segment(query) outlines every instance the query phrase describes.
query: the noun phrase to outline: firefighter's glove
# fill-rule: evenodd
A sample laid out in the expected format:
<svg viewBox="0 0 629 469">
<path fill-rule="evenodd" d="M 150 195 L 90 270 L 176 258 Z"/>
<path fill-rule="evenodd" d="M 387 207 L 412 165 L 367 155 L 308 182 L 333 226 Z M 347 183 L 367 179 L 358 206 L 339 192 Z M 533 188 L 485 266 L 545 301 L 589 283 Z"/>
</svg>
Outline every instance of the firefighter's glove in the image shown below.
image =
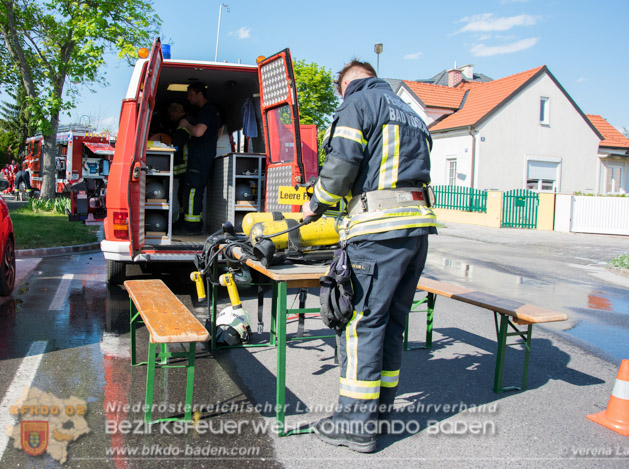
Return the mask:
<svg viewBox="0 0 629 469">
<path fill-rule="evenodd" d="M 303 219 L 303 224 L 306 225 L 312 222 L 314 222 L 318 220 L 322 217 L 322 214 L 314 214 Z"/>
<path fill-rule="evenodd" d="M 320 304 L 321 308 L 320 312 L 322 320 L 327 327 L 335 329 L 337 333 L 341 333 L 351 318 L 353 311 L 353 289 L 351 283 L 351 268 L 346 251 L 342 249 L 337 249 L 334 254 L 334 258 L 330 267 L 327 275 L 320 278 L 321 289 L 320 294 Z"/>
</svg>

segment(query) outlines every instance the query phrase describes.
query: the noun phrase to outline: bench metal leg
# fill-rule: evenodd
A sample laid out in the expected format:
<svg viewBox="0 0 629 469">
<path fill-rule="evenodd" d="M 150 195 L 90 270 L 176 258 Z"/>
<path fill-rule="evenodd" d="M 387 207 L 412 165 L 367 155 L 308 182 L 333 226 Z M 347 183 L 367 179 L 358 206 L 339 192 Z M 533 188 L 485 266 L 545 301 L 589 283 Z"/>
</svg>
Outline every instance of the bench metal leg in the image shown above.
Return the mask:
<svg viewBox="0 0 629 469">
<path fill-rule="evenodd" d="M 145 413 L 144 418 L 145 422 L 150 422 L 152 418 L 152 410 L 154 394 L 154 379 L 156 359 L 156 354 L 157 344 L 150 342 L 149 345 L 147 375 L 146 387 L 145 406 Z"/>
<path fill-rule="evenodd" d="M 404 335 L 404 351 L 423 349 L 430 349 L 432 346 L 432 337 L 433 327 L 434 311 L 436 300 L 436 295 L 432 293 L 427 293 L 427 295 L 423 298 L 414 302 L 409 313 L 407 316 L 406 327 Z M 426 338 L 424 346 L 408 346 L 409 336 L 410 314 L 416 312 L 425 312 L 427 316 L 426 331 Z M 418 309 L 422 304 L 426 304 L 426 309 L 422 310 Z"/>
<path fill-rule="evenodd" d="M 514 390 L 525 390 L 527 382 L 529 360 L 533 325 L 528 323 L 526 331 L 518 328 L 507 315 L 494 312 L 494 315 L 498 342 L 497 351 L 493 390 L 497 393 Z M 519 336 L 523 341 L 525 348 L 525 352 L 523 368 L 521 387 L 514 386 L 502 387 L 505 357 L 508 337 Z M 508 332 L 510 326 L 514 332 Z M 500 315 L 500 323 L 498 323 L 498 315 Z"/>
<path fill-rule="evenodd" d="M 186 394 L 183 421 L 190 421 L 192 417 L 193 383 L 194 385 L 194 372 L 196 353 L 196 343 L 192 342 L 188 344 L 188 351 L 184 348 L 183 352 L 168 352 L 165 344 L 157 344 L 149 342 L 148 362 L 147 373 L 145 405 L 145 413 L 144 418 L 146 422 L 152 422 L 152 409 L 154 397 L 155 368 L 186 368 Z M 186 365 L 160 365 L 167 362 L 169 358 L 186 358 Z M 155 422 L 182 420 L 179 418 L 163 418 L 155 420 Z M 159 358 L 160 364 L 156 364 Z M 158 353 L 158 345 L 160 346 Z"/>
<path fill-rule="evenodd" d="M 142 362 L 138 363 L 136 353 L 136 330 L 139 324 L 143 324 L 140 314 L 134 304 L 132 300 L 130 300 L 130 340 L 131 364 L 132 366 L 141 365 L 147 364 L 147 362 Z"/>
</svg>

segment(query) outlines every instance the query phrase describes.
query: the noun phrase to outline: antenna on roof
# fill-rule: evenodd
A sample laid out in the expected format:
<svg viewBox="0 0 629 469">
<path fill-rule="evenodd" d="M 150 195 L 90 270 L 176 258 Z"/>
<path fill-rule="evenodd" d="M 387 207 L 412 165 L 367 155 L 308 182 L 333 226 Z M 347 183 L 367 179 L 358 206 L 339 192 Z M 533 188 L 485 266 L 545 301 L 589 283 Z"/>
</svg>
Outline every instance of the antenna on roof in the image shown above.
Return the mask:
<svg viewBox="0 0 629 469">
<path fill-rule="evenodd" d="M 455 59 L 454 63 L 454 67 L 452 68 L 456 69 L 457 68 L 456 61 Z"/>
</svg>

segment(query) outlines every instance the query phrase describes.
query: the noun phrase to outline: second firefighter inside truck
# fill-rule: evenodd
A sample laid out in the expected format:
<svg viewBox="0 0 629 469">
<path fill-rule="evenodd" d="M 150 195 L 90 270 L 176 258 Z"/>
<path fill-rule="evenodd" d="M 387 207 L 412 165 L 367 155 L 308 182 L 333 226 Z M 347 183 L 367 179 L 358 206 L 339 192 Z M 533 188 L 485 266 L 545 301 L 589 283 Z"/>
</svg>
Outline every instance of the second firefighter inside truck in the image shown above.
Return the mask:
<svg viewBox="0 0 629 469">
<path fill-rule="evenodd" d="M 197 235 L 203 233 L 202 213 L 203 197 L 206 186 L 210 176 L 216 154 L 217 142 L 221 135 L 223 128 L 219 111 L 209 103 L 205 84 L 198 82 L 188 85 L 187 98 L 190 104 L 199 108 L 196 118 L 196 125 L 184 118 L 178 124 L 190 132 L 191 137 L 188 143 L 188 156 L 187 169 L 184 181 L 183 205 L 184 209 L 184 224 L 174 232 L 180 235 Z"/>
<path fill-rule="evenodd" d="M 333 415 L 318 422 L 315 426 L 316 435 L 327 443 L 362 452 L 375 452 L 377 432 L 390 418 L 399 380 L 403 342 L 403 333 L 417 284 L 426 260 L 429 234 L 436 233 L 436 217 L 426 202 L 430 175 L 430 150 L 432 142 L 426 126 L 420 117 L 396 95 L 385 81 L 377 78 L 373 67 L 367 63 L 354 60 L 345 66 L 338 75 L 337 87 L 344 100 L 335 114 L 324 144 L 326 159 L 315 187 L 312 199 L 303 205 L 303 218 L 319 216 L 344 197 L 350 197 L 347 216 L 339 227 L 339 233 L 351 265 L 353 293 L 353 312 L 340 338 L 340 386 L 337 410 Z"/>
</svg>

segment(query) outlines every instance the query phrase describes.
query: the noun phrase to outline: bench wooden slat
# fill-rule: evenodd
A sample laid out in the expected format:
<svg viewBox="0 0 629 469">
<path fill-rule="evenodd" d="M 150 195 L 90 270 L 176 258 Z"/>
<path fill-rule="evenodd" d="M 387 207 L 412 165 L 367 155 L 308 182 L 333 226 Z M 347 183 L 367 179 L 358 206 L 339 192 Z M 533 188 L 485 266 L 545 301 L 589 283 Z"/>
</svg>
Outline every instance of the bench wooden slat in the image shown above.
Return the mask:
<svg viewBox="0 0 629 469">
<path fill-rule="evenodd" d="M 425 291 L 442 296 L 450 298 L 454 295 L 463 294 L 474 291 L 466 288 L 427 278 L 420 278 L 419 283 L 417 288 L 421 290 Z"/>
<path fill-rule="evenodd" d="M 209 333 L 194 315 L 188 309 L 170 290 L 161 280 L 129 280 L 124 282 L 126 289 L 143 319 L 146 326 L 150 333 L 152 343 L 179 343 L 204 342 L 209 340 Z"/>
<path fill-rule="evenodd" d="M 508 299 L 450 284 L 444 282 L 423 278 L 419 281 L 417 289 L 421 290 L 460 301 L 513 317 L 521 324 L 530 324 L 561 321 L 568 320 L 568 315 L 529 304 L 522 303 L 516 300 Z"/>
</svg>

